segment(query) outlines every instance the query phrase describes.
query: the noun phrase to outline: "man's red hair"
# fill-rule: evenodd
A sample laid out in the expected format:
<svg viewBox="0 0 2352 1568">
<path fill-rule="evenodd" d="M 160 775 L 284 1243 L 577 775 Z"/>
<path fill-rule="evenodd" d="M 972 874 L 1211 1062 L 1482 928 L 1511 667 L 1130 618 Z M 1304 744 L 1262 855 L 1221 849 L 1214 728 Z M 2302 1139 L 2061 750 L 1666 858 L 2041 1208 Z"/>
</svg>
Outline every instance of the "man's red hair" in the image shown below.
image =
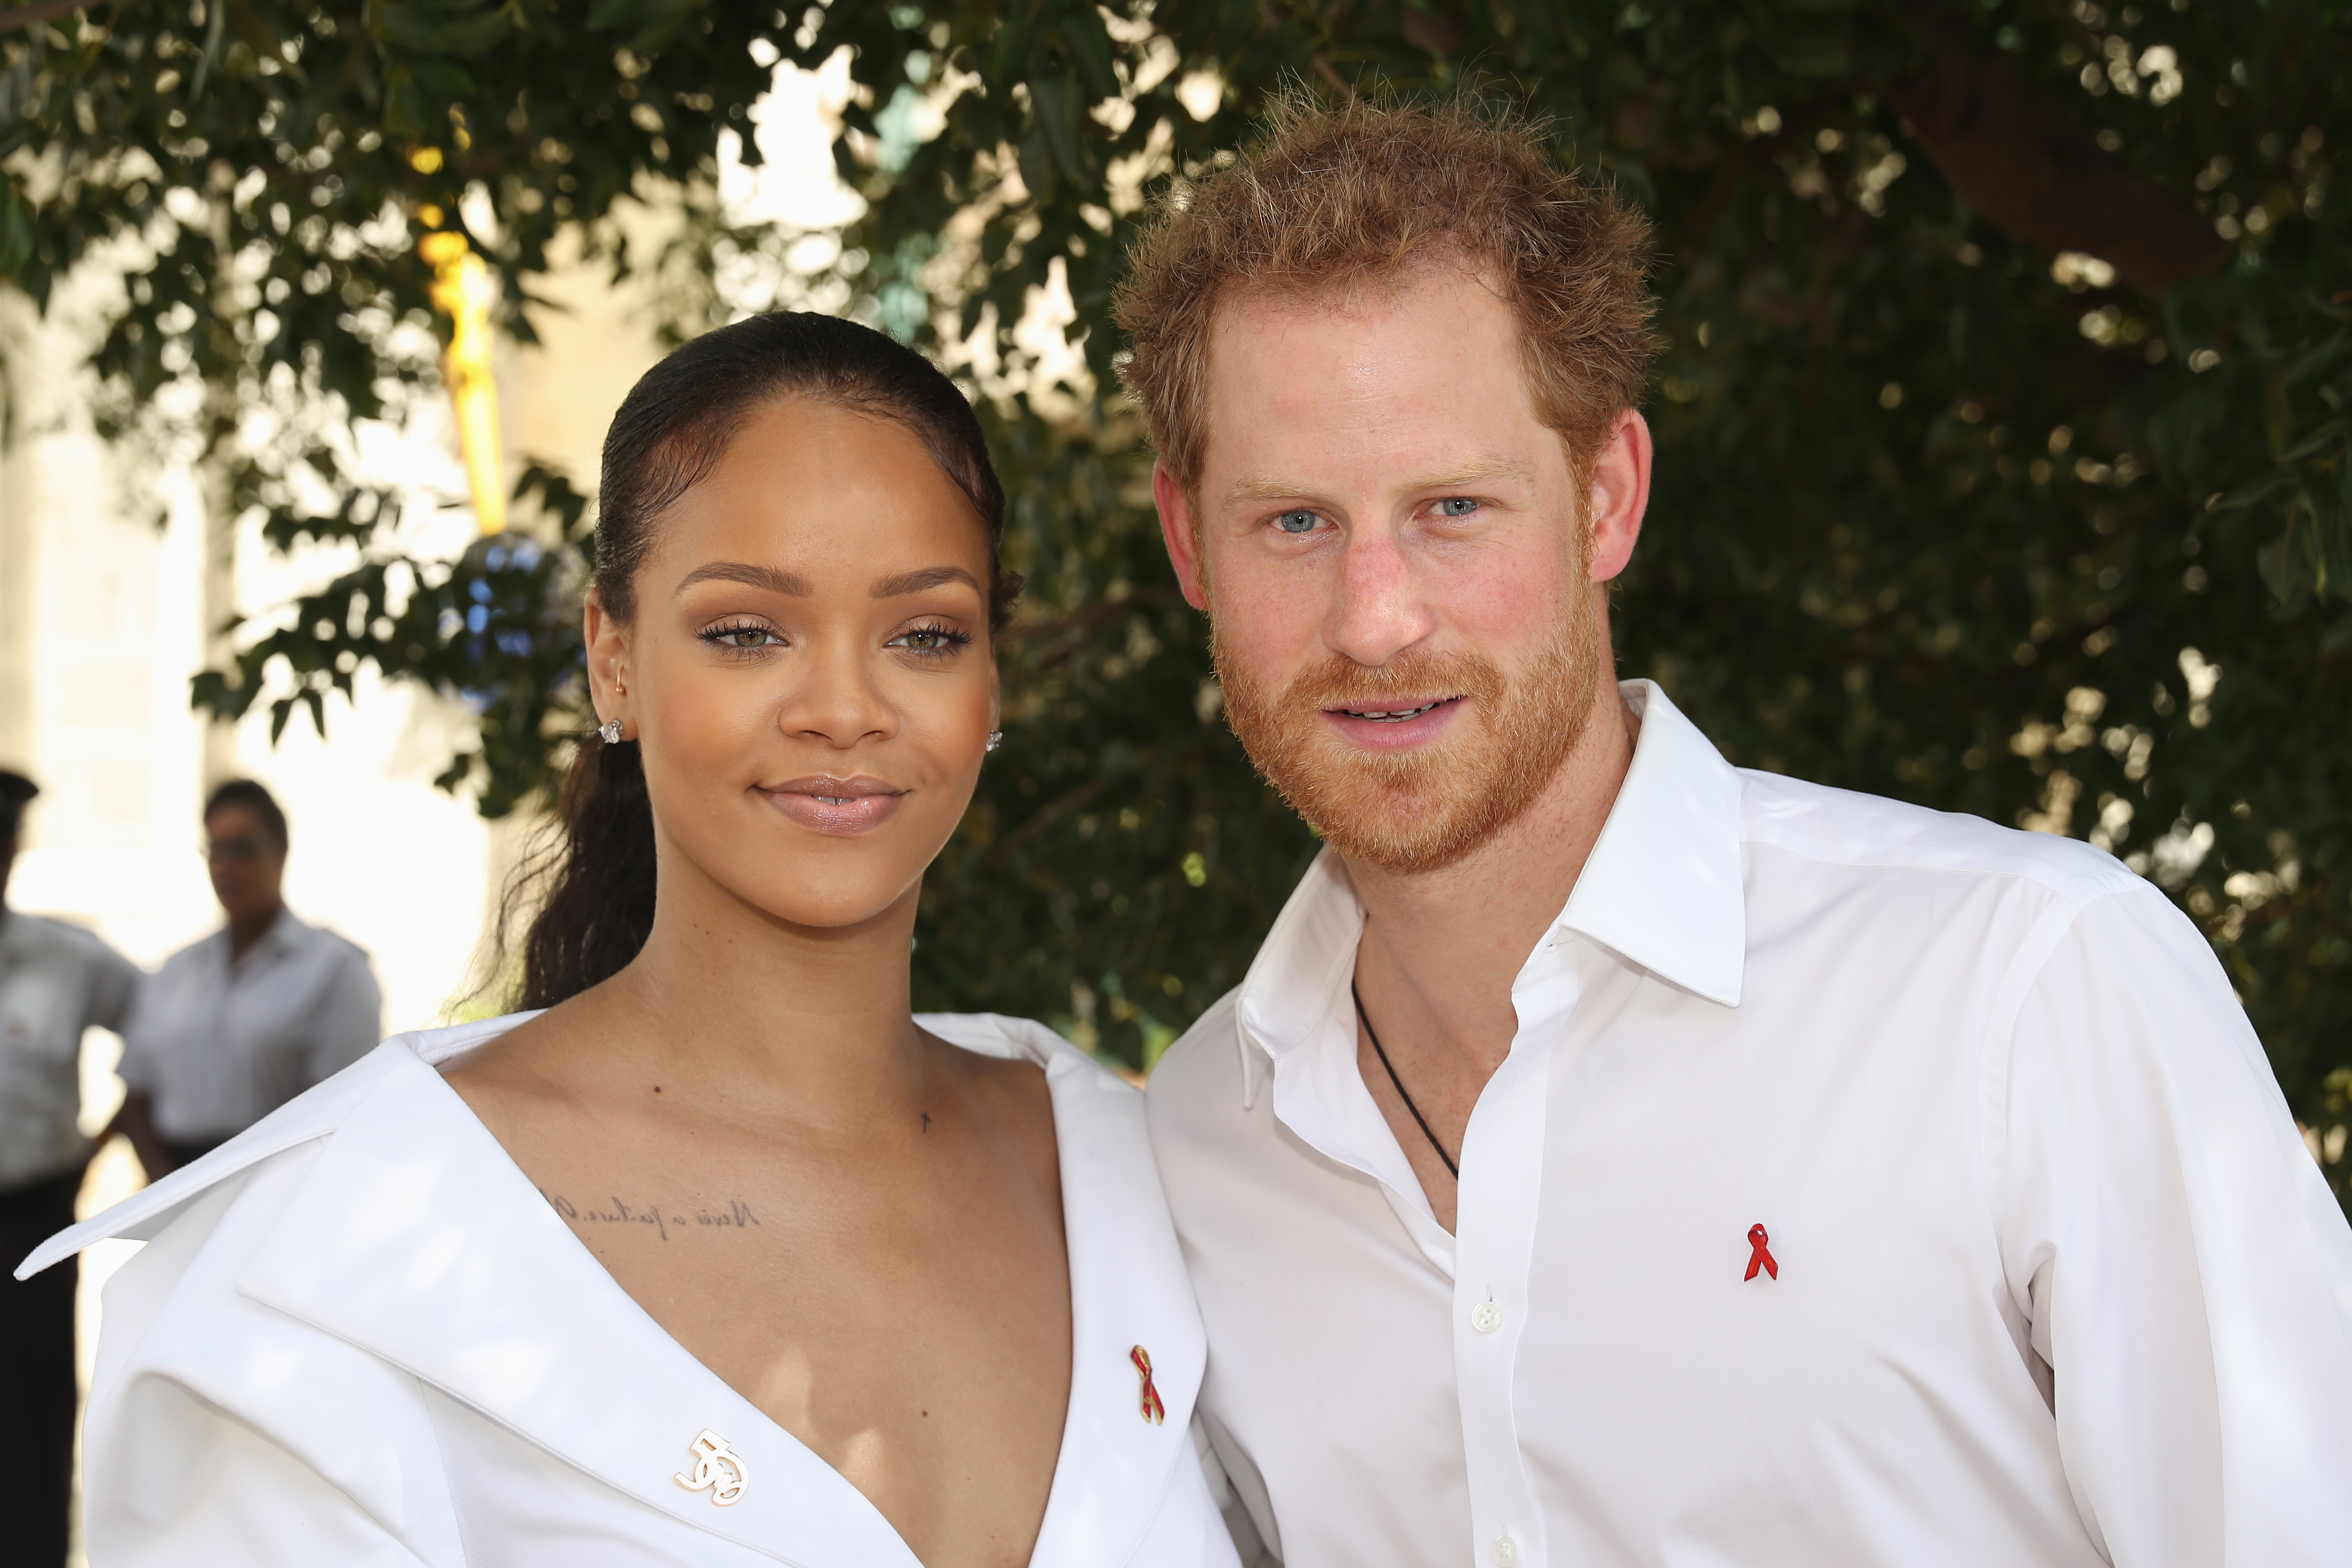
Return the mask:
<svg viewBox="0 0 2352 1568">
<path fill-rule="evenodd" d="M 1561 435 L 1580 473 L 1620 411 L 1638 403 L 1653 347 L 1646 279 L 1650 226 L 1635 208 L 1555 162 L 1532 124 L 1468 104 L 1384 106 L 1360 100 L 1328 109 L 1301 89 L 1276 99 L 1256 139 L 1232 165 L 1174 185 L 1130 253 L 1130 271 L 1112 308 L 1132 347 L 1119 372 L 1164 466 L 1188 492 L 1196 488 L 1203 461 L 1209 343 L 1218 305 L 1243 293 L 1317 295 L 1395 281 L 1425 262 L 1458 260 L 1495 289 L 1515 312 L 1521 334 L 1523 369 L 1539 416 Z"/>
</svg>

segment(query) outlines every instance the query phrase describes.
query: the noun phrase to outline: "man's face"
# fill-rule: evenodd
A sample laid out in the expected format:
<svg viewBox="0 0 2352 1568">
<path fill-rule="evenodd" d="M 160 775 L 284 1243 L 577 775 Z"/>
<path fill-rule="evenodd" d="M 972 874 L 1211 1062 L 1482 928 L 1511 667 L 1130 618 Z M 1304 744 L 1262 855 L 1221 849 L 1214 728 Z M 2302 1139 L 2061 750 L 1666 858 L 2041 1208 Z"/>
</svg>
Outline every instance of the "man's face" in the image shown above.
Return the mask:
<svg viewBox="0 0 2352 1568">
<path fill-rule="evenodd" d="M 247 806 L 232 802 L 220 805 L 206 819 L 208 872 L 217 899 L 231 921 L 257 919 L 273 912 L 280 900 L 286 850 L 277 844 L 261 817 Z"/>
<path fill-rule="evenodd" d="M 1518 331 L 1508 307 L 1474 276 L 1435 267 L 1349 298 L 1245 297 L 1221 307 L 1211 345 L 1206 453 L 1198 486 L 1189 498 L 1164 471 L 1155 477 L 1164 529 L 1189 598 L 1213 615 L 1216 663 L 1231 721 L 1254 760 L 1307 819 L 1349 859 L 1407 874 L 1458 862 L 1519 816 L 1542 794 L 1583 733 L 1612 667 L 1601 584 L 1624 566 L 1646 491 L 1647 442 L 1637 416 L 1623 415 L 1586 481 L 1579 481 L 1560 437 L 1539 420 L 1520 368 Z"/>
</svg>

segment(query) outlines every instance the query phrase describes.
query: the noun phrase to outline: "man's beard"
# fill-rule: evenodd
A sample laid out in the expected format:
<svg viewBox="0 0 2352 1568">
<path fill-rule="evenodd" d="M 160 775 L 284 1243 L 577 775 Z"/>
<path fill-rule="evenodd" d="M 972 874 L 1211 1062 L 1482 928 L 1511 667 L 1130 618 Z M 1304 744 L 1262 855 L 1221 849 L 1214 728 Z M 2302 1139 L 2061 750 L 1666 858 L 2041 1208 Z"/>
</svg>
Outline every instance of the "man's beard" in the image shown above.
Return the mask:
<svg viewBox="0 0 2352 1568">
<path fill-rule="evenodd" d="M 1411 648 L 1376 669 L 1339 656 L 1294 678 L 1279 694 L 1254 681 L 1228 660 L 1223 642 L 1213 637 L 1213 652 L 1230 723 L 1258 769 L 1304 818 L 1347 859 L 1400 874 L 1427 873 L 1456 864 L 1515 823 L 1538 799 L 1583 735 L 1592 714 L 1597 686 L 1608 672 L 1591 593 L 1580 590 L 1521 677 L 1507 682 L 1492 661 L 1476 655 L 1436 656 Z M 1436 743 L 1402 753 L 1367 752 L 1345 744 L 1321 716 L 1327 709 L 1379 710 L 1455 695 L 1468 699 L 1468 709 Z"/>
</svg>

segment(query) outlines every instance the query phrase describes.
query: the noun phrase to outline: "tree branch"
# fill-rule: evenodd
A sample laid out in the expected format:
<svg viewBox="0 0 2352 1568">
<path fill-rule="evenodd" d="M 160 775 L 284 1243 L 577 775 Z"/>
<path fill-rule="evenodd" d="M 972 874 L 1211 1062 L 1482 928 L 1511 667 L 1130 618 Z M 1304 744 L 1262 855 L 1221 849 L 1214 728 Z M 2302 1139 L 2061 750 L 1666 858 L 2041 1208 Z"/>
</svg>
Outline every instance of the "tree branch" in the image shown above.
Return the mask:
<svg viewBox="0 0 2352 1568">
<path fill-rule="evenodd" d="M 1913 137 L 1950 183 L 1989 222 L 2015 240 L 2051 252 L 2079 251 L 2107 260 L 2119 278 L 2152 296 L 2218 265 L 2230 249 L 2207 219 L 2185 201 L 2099 148 L 2084 127 L 2061 105 L 2030 89 L 2015 58 L 1997 48 L 1984 50 L 1971 27 L 1948 12 L 1930 8 L 1915 18 L 1929 51 L 1925 69 L 1891 84 L 1889 100 L 1908 122 Z"/>
<path fill-rule="evenodd" d="M 38 3 L 0 12 L 0 33 L 16 30 L 57 18 L 75 11 L 89 8 L 94 0 L 40 0 Z"/>
</svg>

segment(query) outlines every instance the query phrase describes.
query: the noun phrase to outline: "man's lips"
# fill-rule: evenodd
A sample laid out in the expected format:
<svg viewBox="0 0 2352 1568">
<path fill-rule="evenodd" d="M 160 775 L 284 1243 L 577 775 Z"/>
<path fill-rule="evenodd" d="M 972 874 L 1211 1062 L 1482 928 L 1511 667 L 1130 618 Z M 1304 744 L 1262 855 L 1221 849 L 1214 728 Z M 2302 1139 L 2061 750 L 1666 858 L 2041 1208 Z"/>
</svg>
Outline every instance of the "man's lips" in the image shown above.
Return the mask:
<svg viewBox="0 0 2352 1568">
<path fill-rule="evenodd" d="M 1453 696 L 1381 700 L 1323 709 L 1323 717 L 1348 742 L 1370 751 L 1406 751 L 1434 739 L 1447 728 L 1467 702 L 1465 696 Z"/>
<path fill-rule="evenodd" d="M 867 831 L 887 821 L 908 792 L 866 775 L 843 778 L 828 775 L 814 775 L 771 785 L 757 786 L 760 794 L 789 818 L 815 831 L 836 835 L 855 835 Z"/>
<path fill-rule="evenodd" d="M 1344 706 L 1328 710 L 1352 718 L 1379 722 L 1395 723 L 1411 720 L 1431 711 L 1446 703 L 1460 700 L 1459 697 L 1433 698 L 1403 704 L 1391 700 L 1378 706 Z"/>
</svg>

